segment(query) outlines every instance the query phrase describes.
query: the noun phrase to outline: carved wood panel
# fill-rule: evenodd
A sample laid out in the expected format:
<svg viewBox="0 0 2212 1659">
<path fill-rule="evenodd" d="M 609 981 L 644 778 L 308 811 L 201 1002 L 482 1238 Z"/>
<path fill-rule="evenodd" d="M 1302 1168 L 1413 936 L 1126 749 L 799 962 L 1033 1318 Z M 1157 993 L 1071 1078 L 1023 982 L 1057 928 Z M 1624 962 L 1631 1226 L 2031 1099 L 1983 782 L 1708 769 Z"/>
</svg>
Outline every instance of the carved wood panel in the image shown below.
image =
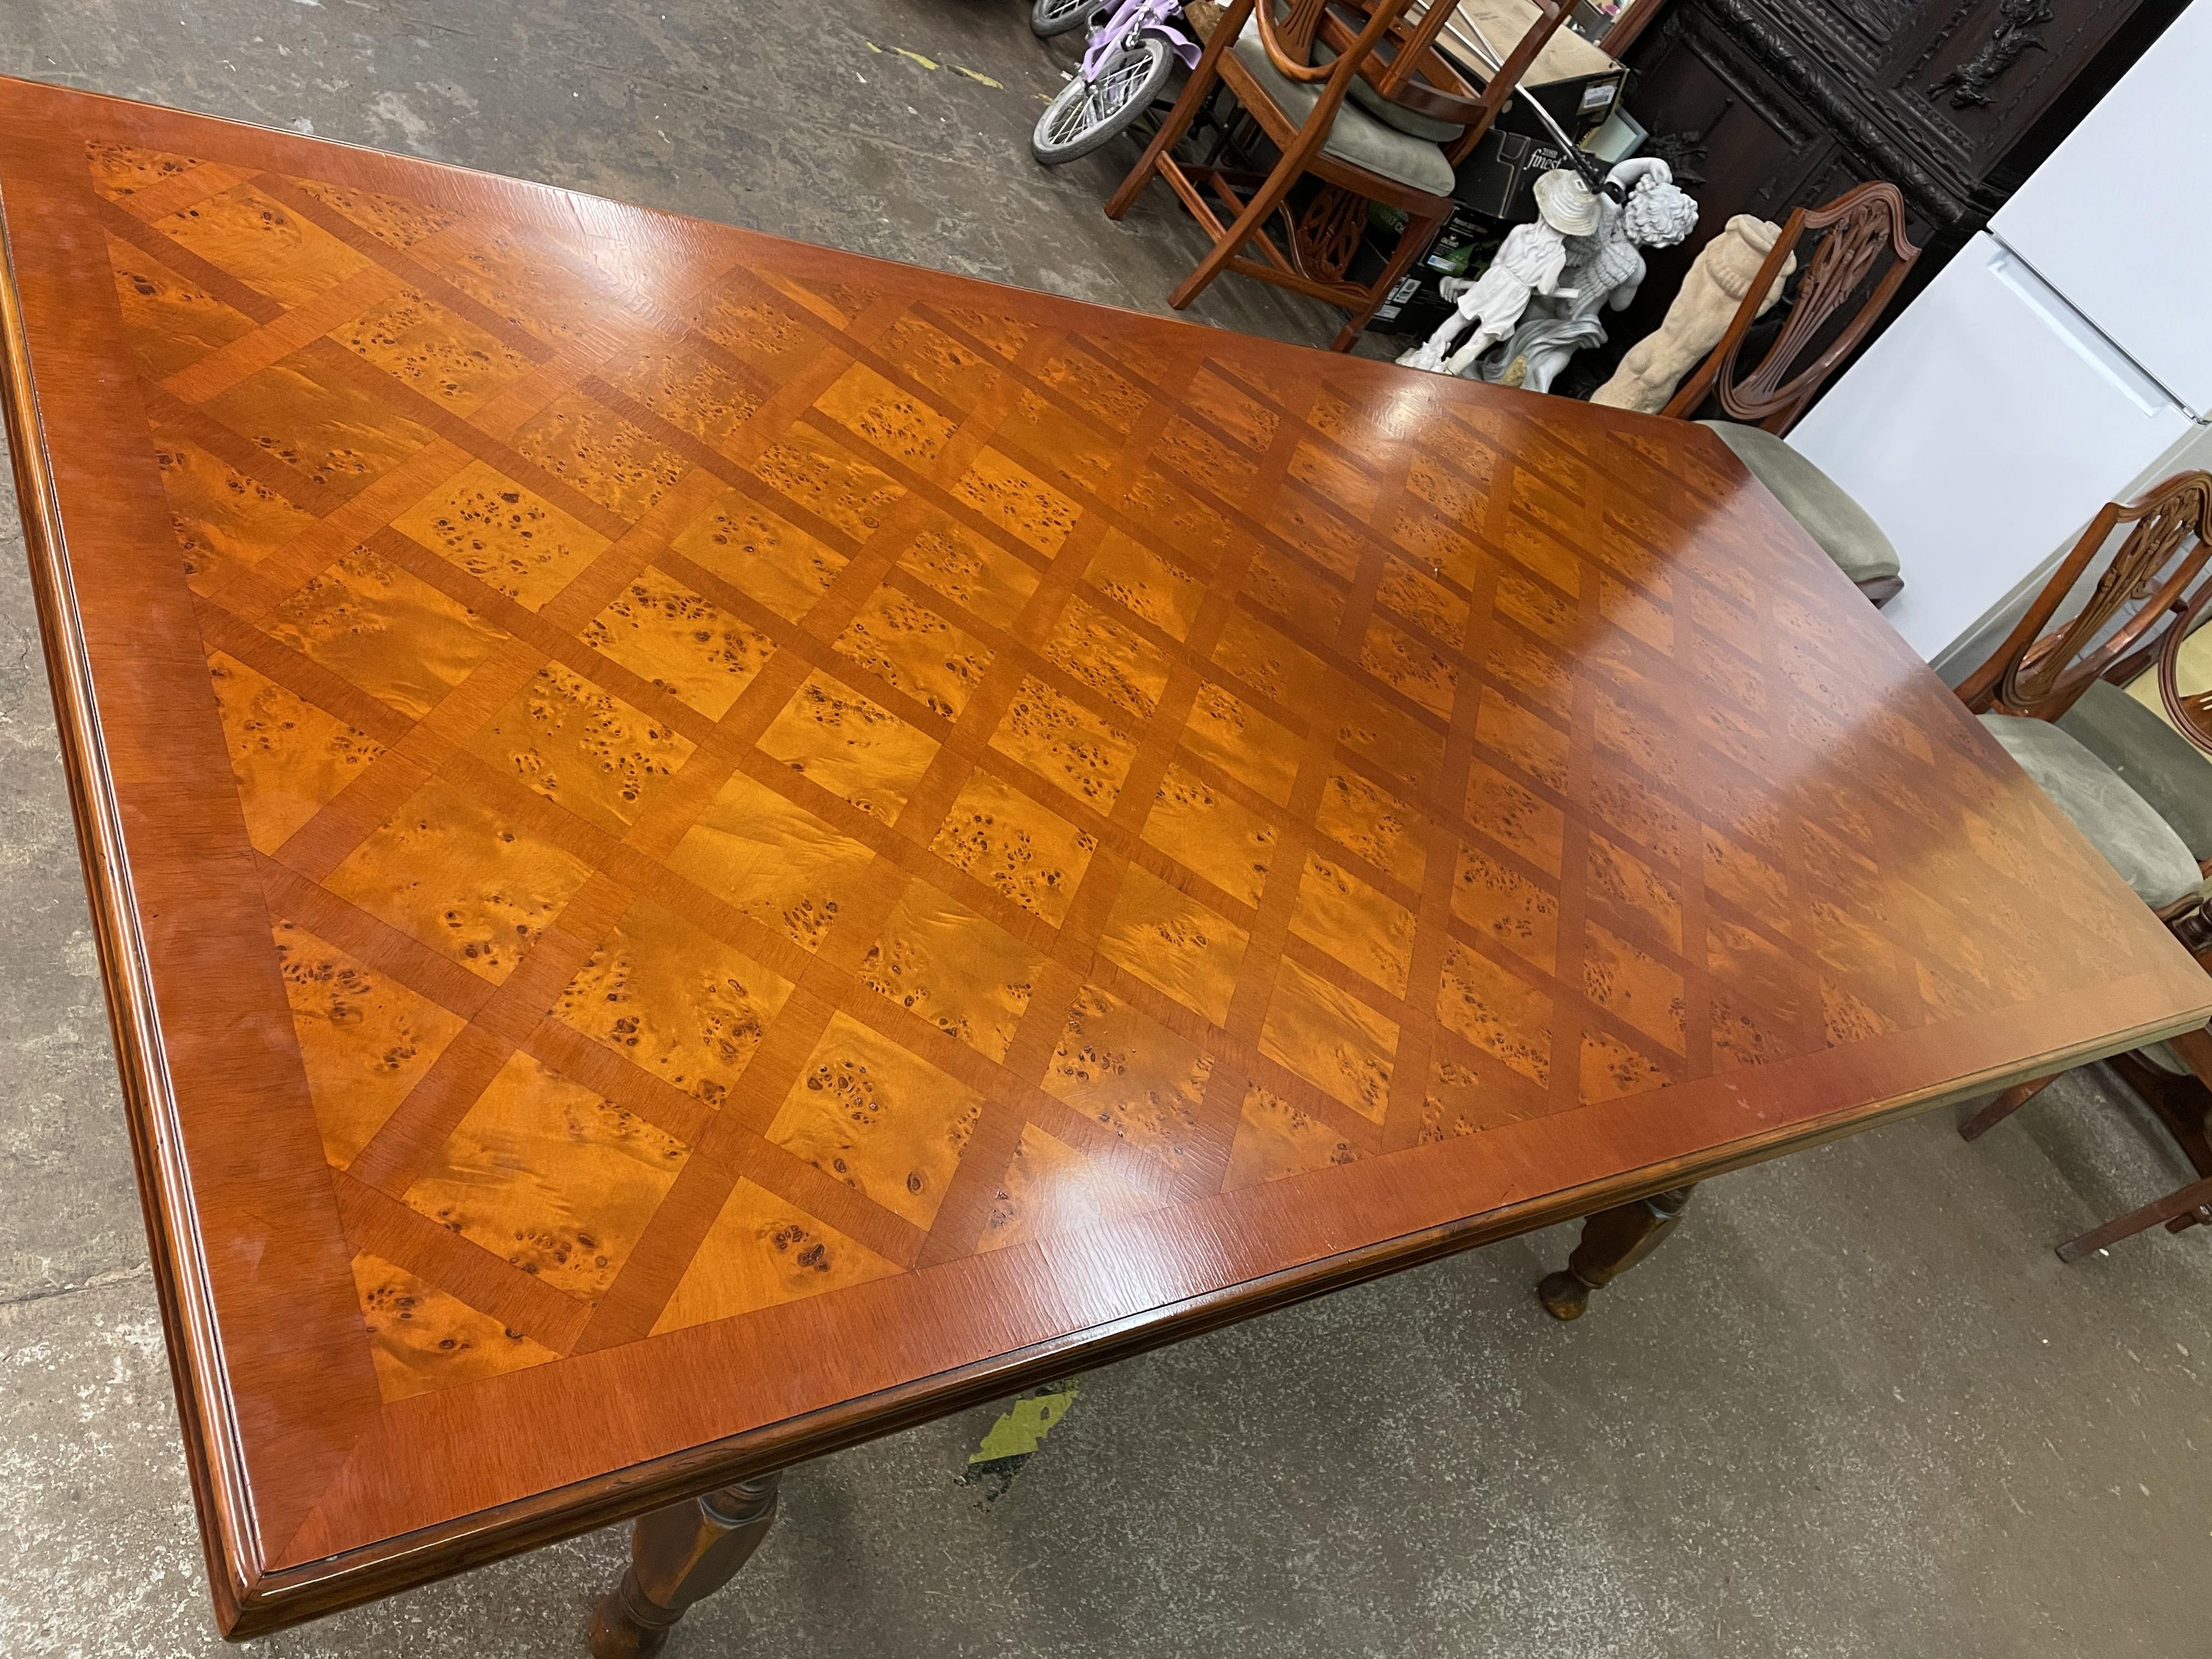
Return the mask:
<svg viewBox="0 0 2212 1659">
<path fill-rule="evenodd" d="M 1925 132 L 1970 175 L 1979 179 L 2017 143 L 2124 21 L 2133 7 L 2111 0 L 1983 0 L 1948 17 L 1942 27 L 1917 33 L 1910 54 L 1887 68 L 1875 87 L 1887 107 Z"/>
<path fill-rule="evenodd" d="M 1680 125 L 1672 106 L 1698 73 L 1678 60 L 1685 51 L 1705 62 L 1706 73 L 1759 91 L 1737 94 L 1764 112 L 1784 109 L 1866 160 L 1869 168 L 1850 182 L 1879 177 L 1897 184 L 1926 223 L 1977 226 L 1998 204 L 1985 179 L 2136 9 L 2109 0 L 1964 0 L 1923 8 L 1880 0 L 1680 0 L 1659 28 L 1646 33 L 1632 60 L 1639 75 L 1628 106 L 1655 132 Z M 1790 201 L 1806 175 L 1789 171 L 1805 147 L 1794 142 L 1786 158 L 1771 155 L 1778 170 L 1746 191 L 1717 177 L 1711 188 L 1720 222 L 1734 211 L 1769 211 L 1769 204 Z"/>
</svg>

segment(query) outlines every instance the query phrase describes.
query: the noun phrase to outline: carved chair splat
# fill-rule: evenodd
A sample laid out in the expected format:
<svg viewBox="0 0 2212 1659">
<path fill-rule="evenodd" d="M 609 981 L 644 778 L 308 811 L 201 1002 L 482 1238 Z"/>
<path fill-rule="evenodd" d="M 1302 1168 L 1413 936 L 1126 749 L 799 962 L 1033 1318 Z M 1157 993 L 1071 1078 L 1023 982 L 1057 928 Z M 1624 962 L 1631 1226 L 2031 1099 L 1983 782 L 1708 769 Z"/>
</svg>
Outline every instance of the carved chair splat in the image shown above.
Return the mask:
<svg viewBox="0 0 2212 1659">
<path fill-rule="evenodd" d="M 1758 425 L 1779 437 L 1789 431 L 1836 368 L 1859 345 L 1884 313 L 1922 251 L 1906 235 L 1903 198 L 1895 185 L 1879 180 L 1859 185 L 1820 209 L 1793 210 L 1723 336 L 1703 365 L 1682 384 L 1662 413 L 1681 418 L 1692 417 L 1711 396 L 1732 419 Z M 1738 362 L 1767 295 L 1806 237 L 1826 232 L 1805 264 L 1788 313 L 1771 346 L 1754 366 L 1743 370 Z M 1832 320 L 1865 285 L 1885 247 L 1893 258 L 1851 318 L 1801 368 L 1795 367 L 1821 339 Z"/>
</svg>

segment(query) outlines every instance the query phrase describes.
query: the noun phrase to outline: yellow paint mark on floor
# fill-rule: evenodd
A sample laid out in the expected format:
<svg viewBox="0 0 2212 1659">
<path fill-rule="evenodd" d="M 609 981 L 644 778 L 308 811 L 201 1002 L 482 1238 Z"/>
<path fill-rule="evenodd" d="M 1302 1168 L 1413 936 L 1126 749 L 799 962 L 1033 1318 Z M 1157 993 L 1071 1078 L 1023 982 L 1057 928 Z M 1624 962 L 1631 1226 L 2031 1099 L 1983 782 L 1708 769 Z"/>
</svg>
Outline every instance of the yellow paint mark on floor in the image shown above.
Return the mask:
<svg viewBox="0 0 2212 1659">
<path fill-rule="evenodd" d="M 949 68 L 953 73 L 995 89 L 1005 90 L 1004 83 L 983 73 L 957 64 L 944 64 L 921 53 L 897 46 L 885 48 L 865 39 L 862 43 L 872 53 L 899 56 L 922 68 L 932 70 Z"/>
<path fill-rule="evenodd" d="M 1068 1382 L 1057 1390 L 1018 1400 L 996 1420 L 969 1461 L 971 1465 L 1032 1454 L 1037 1450 L 1046 1435 L 1063 1419 L 1080 1392 L 1075 1384 Z"/>
</svg>

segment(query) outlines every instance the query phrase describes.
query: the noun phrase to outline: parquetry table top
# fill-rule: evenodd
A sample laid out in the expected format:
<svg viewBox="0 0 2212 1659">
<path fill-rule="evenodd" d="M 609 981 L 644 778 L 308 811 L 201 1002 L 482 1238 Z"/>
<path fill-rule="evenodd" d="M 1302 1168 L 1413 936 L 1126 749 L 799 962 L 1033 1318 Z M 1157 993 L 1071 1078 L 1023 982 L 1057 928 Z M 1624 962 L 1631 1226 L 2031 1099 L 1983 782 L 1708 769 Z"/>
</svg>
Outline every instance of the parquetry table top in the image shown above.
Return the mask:
<svg viewBox="0 0 2212 1659">
<path fill-rule="evenodd" d="M 220 1612 L 240 1632 L 326 1609 L 1241 1314 L 2203 1021 L 2205 977 L 1723 447 L 1703 431 L 927 273 L 453 169 L 12 82 L 0 88 L 10 428 Z"/>
</svg>

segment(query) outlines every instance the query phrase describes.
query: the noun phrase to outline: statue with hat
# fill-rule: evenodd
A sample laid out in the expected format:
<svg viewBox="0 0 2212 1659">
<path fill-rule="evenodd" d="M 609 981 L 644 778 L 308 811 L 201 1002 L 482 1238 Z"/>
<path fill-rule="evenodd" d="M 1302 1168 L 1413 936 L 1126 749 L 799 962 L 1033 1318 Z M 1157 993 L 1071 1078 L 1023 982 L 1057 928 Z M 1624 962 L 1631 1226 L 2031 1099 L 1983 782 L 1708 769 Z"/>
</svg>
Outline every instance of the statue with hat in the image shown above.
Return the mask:
<svg viewBox="0 0 2212 1659">
<path fill-rule="evenodd" d="M 1604 344 L 1608 337 L 1601 314 L 1626 310 L 1648 274 L 1643 250 L 1675 246 L 1689 236 L 1698 219 L 1698 204 L 1674 184 L 1671 167 L 1661 158 L 1638 158 L 1620 162 L 1606 175 L 1607 191 L 1595 203 L 1598 222 L 1592 231 L 1566 239 L 1566 268 L 1555 296 L 1533 299 L 1503 346 L 1474 366 L 1474 372 L 1492 383 L 1547 392 L 1576 350 Z"/>
<path fill-rule="evenodd" d="M 1573 293 L 1559 285 L 1567 261 L 1566 238 L 1588 236 L 1600 223 L 1599 198 L 1578 173 L 1561 167 L 1543 173 L 1534 188 L 1540 219 L 1509 232 L 1490 266 L 1454 295 L 1455 307 L 1428 340 L 1400 357 L 1401 365 L 1455 375 L 1463 373 L 1480 356 L 1511 333 L 1532 300 L 1539 295 L 1572 298 Z M 1473 332 L 1454 349 L 1455 342 L 1472 325 Z"/>
</svg>

